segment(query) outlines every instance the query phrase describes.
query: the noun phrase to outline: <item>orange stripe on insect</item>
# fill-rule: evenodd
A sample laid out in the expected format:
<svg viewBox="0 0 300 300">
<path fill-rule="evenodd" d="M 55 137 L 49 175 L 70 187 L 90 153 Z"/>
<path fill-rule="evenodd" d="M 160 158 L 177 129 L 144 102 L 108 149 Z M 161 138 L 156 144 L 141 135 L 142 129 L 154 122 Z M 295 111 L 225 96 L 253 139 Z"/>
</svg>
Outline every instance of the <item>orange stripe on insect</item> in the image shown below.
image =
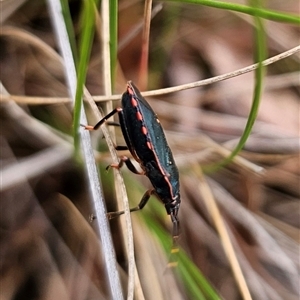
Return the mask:
<svg viewBox="0 0 300 300">
<path fill-rule="evenodd" d="M 145 135 L 147 135 L 148 131 L 146 127 L 144 126 L 142 126 L 142 133 Z"/>
<path fill-rule="evenodd" d="M 136 114 L 136 118 L 140 121 L 144 120 L 143 119 L 143 118 L 142 114 L 138 111 Z"/>
<path fill-rule="evenodd" d="M 147 145 L 150 150 L 152 150 L 152 146 L 150 142 L 148 141 L 147 140 Z"/>
<path fill-rule="evenodd" d="M 138 105 L 137 101 L 132 97 L 131 98 L 131 103 L 133 107 L 137 107 Z"/>
</svg>

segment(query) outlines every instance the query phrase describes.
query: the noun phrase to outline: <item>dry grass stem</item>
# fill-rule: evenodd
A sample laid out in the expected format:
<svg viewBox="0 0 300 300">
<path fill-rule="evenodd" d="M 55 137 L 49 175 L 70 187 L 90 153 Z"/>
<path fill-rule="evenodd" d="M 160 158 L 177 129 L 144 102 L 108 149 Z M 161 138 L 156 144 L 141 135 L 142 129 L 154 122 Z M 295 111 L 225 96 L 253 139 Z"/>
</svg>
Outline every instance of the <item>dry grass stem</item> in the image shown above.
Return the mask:
<svg viewBox="0 0 300 300">
<path fill-rule="evenodd" d="M 217 76 L 207 79 L 189 83 L 190 84 L 185 84 L 174 87 L 155 90 L 151 91 L 143 92 L 141 94 L 146 97 L 149 96 L 156 96 L 168 94 L 177 92 L 202 86 L 209 85 L 214 83 L 232 78 L 250 72 L 254 71 L 258 66 L 256 63 L 247 67 L 243 68 L 221 75 Z M 54 104 L 58 102 L 60 98 L 51 98 L 29 97 L 13 95 L 9 96 L 1 95 L 1 101 L 5 101 L 11 98 L 18 102 L 18 100 L 22 103 L 26 103 L 35 105 L 40 104 Z M 266 60 L 263 63 L 264 67 L 286 58 L 300 51 L 300 45 L 293 48 L 280 54 Z M 122 95 L 118 94 L 119 95 L 103 96 L 93 96 L 94 100 L 97 102 L 115 101 L 119 101 Z M 60 103 L 67 103 L 71 101 L 67 98 L 61 98 Z M 298 73 L 296 73 L 295 81 L 297 81 L 297 77 Z"/>
<path fill-rule="evenodd" d="M 226 225 L 221 215 L 212 193 L 202 174 L 200 168 L 194 168 L 194 170 L 197 174 L 201 185 L 201 187 L 198 187 L 199 192 L 204 200 L 207 208 L 213 220 L 214 224 L 222 242 L 222 245 L 226 254 L 230 264 L 237 283 L 239 287 L 242 296 L 244 300 L 251 300 L 252 298 L 250 293 L 244 276 L 239 263 L 234 249 L 228 233 L 226 227 Z"/>
</svg>

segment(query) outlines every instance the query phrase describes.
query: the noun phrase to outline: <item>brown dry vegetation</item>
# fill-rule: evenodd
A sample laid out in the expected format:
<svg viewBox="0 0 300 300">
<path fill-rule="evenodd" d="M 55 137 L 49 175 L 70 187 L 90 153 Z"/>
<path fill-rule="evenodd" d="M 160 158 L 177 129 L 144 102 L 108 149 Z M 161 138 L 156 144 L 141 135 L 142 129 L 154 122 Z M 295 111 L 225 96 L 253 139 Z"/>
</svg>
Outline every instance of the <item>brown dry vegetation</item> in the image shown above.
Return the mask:
<svg viewBox="0 0 300 300">
<path fill-rule="evenodd" d="M 28 1 L 2 20 L 0 59 L 2 88 L 1 115 L 1 234 L 0 238 L 1 256 L 1 299 L 108 299 L 109 292 L 102 262 L 101 247 L 89 218 L 92 212 L 83 170 L 72 158 L 71 138 L 72 110 L 70 103 L 47 104 L 48 97 L 68 97 L 62 64 L 51 53 L 47 53 L 36 41 L 41 40 L 57 51 L 57 45 L 49 17 L 47 6 L 41 1 Z M 294 55 L 267 67 L 264 90 L 257 121 L 239 160 L 216 172 L 207 174 L 205 178 L 219 208 L 253 299 L 299 299 L 299 100 L 299 54 Z M 227 149 L 233 149 L 243 131 L 251 105 L 254 81 L 253 72 L 215 84 L 148 99 L 162 122 L 180 170 L 182 203 L 180 212 L 181 232 L 179 244 L 222 297 L 229 300 L 242 298 L 214 224 L 216 220 L 207 207 L 205 200 L 211 201 L 200 175 L 193 171 L 193 166 L 199 163 L 204 168 L 223 158 Z M 236 70 L 253 63 L 253 20 L 245 15 L 193 5 L 181 5 L 167 2 L 151 22 L 149 89 L 156 89 L 196 81 Z M 145 299 L 189 299 L 189 294 L 173 271 L 166 271 L 168 259 L 139 216 L 135 213 L 133 220 L 136 261 Z M 119 50 L 119 62 L 115 84 L 117 94 L 124 91 L 126 80 L 138 82 L 141 33 Z M 299 45 L 299 27 L 268 21 L 266 26 L 268 49 L 268 58 Z M 119 40 L 121 44 L 136 25 L 142 22 L 143 3 L 122 1 L 119 10 Z M 92 95 L 103 95 L 102 68 L 99 40 L 95 39 L 86 86 Z M 121 278 L 126 291 L 126 260 L 120 240 L 118 221 L 111 222 Z M 111 161 L 103 152 L 99 159 L 106 161 L 100 165 L 108 210 L 113 209 L 114 195 L 113 188 L 103 168 Z M 269 2 L 271 9 L 299 13 L 299 3 L 295 1 L 274 1 Z M 26 104 L 26 97 L 18 98 L 18 104 L 6 94 L 42 97 L 43 105 Z M 79 1 L 71 1 L 71 10 L 75 27 L 78 32 Z M 138 180 L 148 187 L 148 180 L 129 174 L 127 189 L 132 190 Z M 131 191 L 131 205 L 136 205 L 141 194 Z M 169 218 L 157 221 L 170 228 Z M 101 135 L 93 134 L 95 149 Z"/>
</svg>

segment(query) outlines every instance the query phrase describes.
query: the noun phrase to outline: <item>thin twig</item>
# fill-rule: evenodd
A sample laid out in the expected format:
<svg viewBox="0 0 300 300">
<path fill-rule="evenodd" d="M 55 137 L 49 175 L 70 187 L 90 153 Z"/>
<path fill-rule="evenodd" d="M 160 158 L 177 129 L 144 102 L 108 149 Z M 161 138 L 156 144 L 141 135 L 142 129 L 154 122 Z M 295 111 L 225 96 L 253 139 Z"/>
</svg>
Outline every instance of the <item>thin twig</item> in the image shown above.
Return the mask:
<svg viewBox="0 0 300 300">
<path fill-rule="evenodd" d="M 194 88 L 211 84 L 228 79 L 239 76 L 246 73 L 253 71 L 258 68 L 258 64 L 256 63 L 249 66 L 227 73 L 207 79 L 194 82 L 173 87 L 144 92 L 140 93 L 144 96 L 155 96 L 172 93 L 188 89 Z M 275 56 L 265 60 L 262 62 L 263 66 L 267 66 L 292 55 L 300 51 L 300 45 L 279 54 Z M 94 100 L 97 102 L 108 100 L 103 98 L 102 96 L 93 96 Z M 120 95 L 115 95 L 110 98 L 110 100 L 120 100 Z"/>
<path fill-rule="evenodd" d="M 258 66 L 258 64 L 252 64 L 252 65 L 227 73 L 213 77 L 203 80 L 181 85 L 174 87 L 167 88 L 150 91 L 140 93 L 144 96 L 157 96 L 194 88 L 207 85 L 239 76 L 240 75 L 254 71 Z M 30 97 L 25 97 L 26 101 L 27 102 L 23 101 L 24 96 L 11 95 L 9 96 L 5 95 L 1 95 L 1 101 L 6 101 L 11 98 L 17 102 L 20 101 L 20 102 L 34 105 L 43 104 L 48 104 L 63 103 L 70 102 L 70 98 L 57 98 L 59 97 L 52 98 Z M 266 66 L 270 65 L 278 61 L 288 57 L 300 51 L 300 45 L 295 47 L 263 61 L 263 65 Z M 116 95 L 109 96 L 93 96 L 93 99 L 97 102 L 104 102 L 110 100 L 115 101 L 120 100 L 121 96 L 120 93 Z"/>
</svg>

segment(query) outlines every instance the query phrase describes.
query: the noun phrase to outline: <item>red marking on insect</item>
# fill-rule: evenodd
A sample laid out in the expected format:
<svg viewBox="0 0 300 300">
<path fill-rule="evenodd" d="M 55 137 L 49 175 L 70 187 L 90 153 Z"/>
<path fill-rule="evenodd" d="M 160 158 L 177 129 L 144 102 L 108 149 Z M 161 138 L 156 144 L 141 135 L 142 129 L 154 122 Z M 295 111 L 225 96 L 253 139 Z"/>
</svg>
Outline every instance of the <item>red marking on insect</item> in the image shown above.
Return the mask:
<svg viewBox="0 0 300 300">
<path fill-rule="evenodd" d="M 138 104 L 136 100 L 132 97 L 131 99 L 131 103 L 133 107 L 137 107 Z"/>
<path fill-rule="evenodd" d="M 142 121 L 143 119 L 142 115 L 139 111 L 138 113 L 137 111 L 136 116 L 139 121 Z"/>
<path fill-rule="evenodd" d="M 147 135 L 148 131 L 146 127 L 144 126 L 142 126 L 142 131 L 144 135 Z"/>
<path fill-rule="evenodd" d="M 147 140 L 147 145 L 150 150 L 152 150 L 152 146 L 150 142 L 148 141 Z"/>
</svg>

